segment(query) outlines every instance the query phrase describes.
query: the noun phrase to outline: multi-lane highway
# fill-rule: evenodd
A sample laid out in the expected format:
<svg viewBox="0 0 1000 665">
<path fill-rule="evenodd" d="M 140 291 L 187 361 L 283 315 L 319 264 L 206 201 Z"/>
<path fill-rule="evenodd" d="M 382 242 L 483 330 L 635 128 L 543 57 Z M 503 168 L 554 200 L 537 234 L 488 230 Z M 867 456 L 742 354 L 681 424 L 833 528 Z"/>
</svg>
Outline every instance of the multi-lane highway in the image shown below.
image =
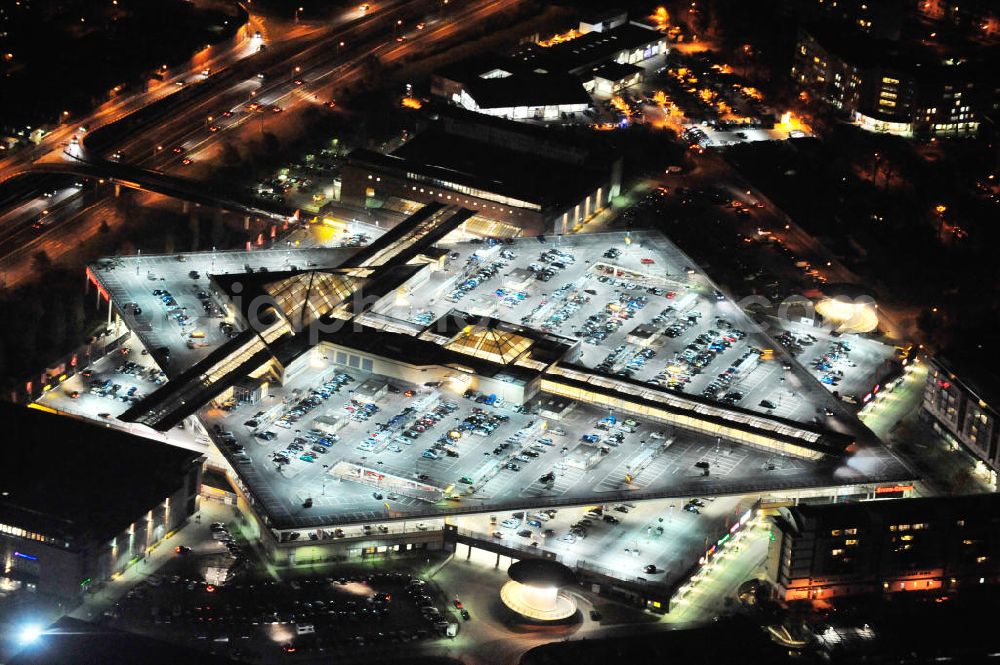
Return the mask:
<svg viewBox="0 0 1000 665">
<path fill-rule="evenodd" d="M 37 146 L 0 161 L 0 184 L 16 176 L 64 170 L 77 175 L 66 180 L 59 198 L 45 200 L 41 188 L 0 212 L 0 268 L 9 287 L 30 274 L 24 259 L 40 249 L 56 259 L 60 253 L 56 238 L 95 210 L 102 197 L 110 196 L 110 188 L 93 188 L 101 172 L 113 179 L 126 163 L 156 173 L 190 178 L 192 162 L 214 159 L 223 140 L 244 141 L 247 127 L 278 127 L 306 106 L 328 104 L 334 91 L 362 81 L 372 56 L 388 65 L 455 40 L 498 11 L 516 4 L 516 0 L 477 0 L 433 19 L 427 15 L 441 7 L 438 2 L 397 0 L 349 8 L 321 26 L 298 23 L 281 23 L 252 13 L 237 45 L 219 54 L 199 53 L 183 71 L 172 72 L 150 90 L 114 98 L 86 117 L 57 128 Z M 167 188 L 156 182 L 157 176 L 134 177 L 138 171 L 131 171 L 132 179 L 117 178 L 132 186 L 189 197 L 195 186 Z M 81 172 L 94 174 L 90 187 L 70 188 Z"/>
</svg>

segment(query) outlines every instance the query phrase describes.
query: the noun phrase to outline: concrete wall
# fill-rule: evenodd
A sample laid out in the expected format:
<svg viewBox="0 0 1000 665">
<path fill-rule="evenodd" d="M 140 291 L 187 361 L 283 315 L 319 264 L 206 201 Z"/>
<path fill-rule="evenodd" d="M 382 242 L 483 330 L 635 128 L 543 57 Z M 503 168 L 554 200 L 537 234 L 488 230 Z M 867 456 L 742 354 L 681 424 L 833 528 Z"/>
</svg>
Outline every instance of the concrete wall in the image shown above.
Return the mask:
<svg viewBox="0 0 1000 665">
<path fill-rule="evenodd" d="M 436 202 L 452 205 L 458 205 L 477 212 L 485 217 L 503 222 L 524 230 L 526 235 L 534 235 L 545 231 L 545 219 L 541 211 L 503 205 L 492 201 L 454 192 L 437 186 L 411 181 L 388 174 L 378 174 L 379 180 L 368 180 L 369 170 L 350 164 L 344 166 L 342 173 L 342 202 L 348 205 L 365 206 L 371 200 L 385 201 L 389 196 L 423 203 Z"/>
<path fill-rule="evenodd" d="M 83 590 L 82 582 L 88 579 L 93 583 L 106 581 L 144 555 L 149 548 L 157 545 L 165 535 L 178 528 L 189 518 L 196 508 L 200 484 L 201 468 L 200 464 L 183 478 L 183 485 L 161 503 L 139 515 L 116 536 L 106 541 L 84 543 L 77 549 L 62 548 L 57 545 L 4 535 L 0 537 L 0 560 L 6 569 L 16 569 L 15 576 L 26 581 L 31 578 L 37 583 L 37 592 L 74 600 Z M 13 556 L 15 551 L 34 559 Z"/>
<path fill-rule="evenodd" d="M 419 386 L 429 382 L 441 382 L 441 391 L 459 396 L 470 388 L 483 392 L 496 394 L 513 403 L 522 404 L 526 398 L 525 386 L 474 375 L 470 372 L 468 382 L 461 379 L 467 375 L 452 368 L 439 365 L 427 365 L 409 364 L 359 352 L 351 348 L 325 342 L 318 348 L 334 362 L 345 366 L 347 370 L 357 369 L 409 382 Z"/>
<path fill-rule="evenodd" d="M 10 577 L 21 582 L 25 588 L 43 594 L 66 598 L 75 598 L 81 592 L 81 583 L 87 576 L 85 571 L 86 553 L 63 549 L 38 542 L 14 537 L 0 536 L 0 561 Z M 15 551 L 23 556 L 14 556 Z M 32 557 L 36 560 L 25 558 Z"/>
</svg>

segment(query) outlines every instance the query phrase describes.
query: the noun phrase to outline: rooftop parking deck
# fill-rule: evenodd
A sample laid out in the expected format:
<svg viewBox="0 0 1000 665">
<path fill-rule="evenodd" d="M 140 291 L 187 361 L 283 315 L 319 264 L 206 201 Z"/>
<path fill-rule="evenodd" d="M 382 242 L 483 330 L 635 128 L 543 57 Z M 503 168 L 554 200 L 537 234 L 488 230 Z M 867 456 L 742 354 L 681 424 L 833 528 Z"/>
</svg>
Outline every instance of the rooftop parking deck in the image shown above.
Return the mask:
<svg viewBox="0 0 1000 665">
<path fill-rule="evenodd" d="M 224 322 L 238 325 L 228 311 L 225 302 L 212 292 L 209 274 L 245 274 L 248 267 L 256 271 L 274 272 L 323 264 L 352 256 L 356 248 L 287 248 L 280 250 L 241 252 L 206 252 L 165 255 L 120 257 L 92 264 L 89 270 L 93 278 L 108 293 L 131 329 L 151 352 L 164 347 L 169 350 L 170 363 L 161 363 L 168 376 L 176 376 L 207 356 L 230 337 L 219 325 Z"/>
<path fill-rule="evenodd" d="M 579 404 L 558 420 L 477 401 L 445 389 L 409 384 L 392 378 L 374 377 L 392 387 L 381 399 L 352 401 L 353 393 L 371 374 L 316 360 L 314 374 L 274 391 L 265 404 L 240 406 L 230 411 L 207 409 L 202 418 L 210 428 L 232 433 L 221 446 L 277 528 L 304 528 L 386 520 L 430 518 L 458 512 L 472 512 L 641 498 L 739 493 L 765 487 L 784 488 L 860 483 L 872 478 L 896 479 L 908 475 L 892 456 L 873 451 L 861 469 L 852 460 L 818 463 L 782 456 L 653 423 L 639 423 L 634 429 L 618 424 L 602 431 L 597 424 L 609 414 L 599 409 Z M 595 455 L 582 464 L 574 453 L 586 437 L 596 437 Z M 319 432 L 340 419 L 335 435 Z M 296 408 L 299 414 L 283 420 L 281 416 Z M 473 421 L 486 424 L 487 428 L 471 429 Z M 314 407 L 300 402 L 312 394 Z"/>
<path fill-rule="evenodd" d="M 829 428 L 866 444 L 846 458 L 807 455 L 796 457 L 732 442 L 724 433 L 692 430 L 638 416 L 635 427 L 621 425 L 631 416 L 621 411 L 607 432 L 595 428 L 611 411 L 611 402 L 568 400 L 566 408 L 553 412 L 544 393 L 524 406 L 466 399 L 452 382 L 409 383 L 400 378 L 374 375 L 360 366 L 336 365 L 324 346 L 297 345 L 308 367 L 279 385 L 272 381 L 260 402 L 207 406 L 199 413 L 270 525 L 283 530 L 377 521 L 433 519 L 450 514 L 604 501 L 745 493 L 754 490 L 853 484 L 910 479 L 911 474 L 874 440 L 828 391 L 766 335 L 670 242 L 656 232 L 633 232 L 439 244 L 447 253 L 440 270 L 427 270 L 427 280 L 411 280 L 366 316 L 398 324 L 384 328 L 419 338 L 421 353 L 455 344 L 445 332 L 427 327 L 455 309 L 561 337 L 580 346 L 553 373 L 572 372 L 574 362 L 612 387 L 619 376 L 632 392 L 672 387 L 696 398 L 685 403 L 692 416 L 739 406 L 742 420 L 762 418 L 800 438 Z M 173 379 L 241 331 L 221 294 L 202 295 L 207 274 L 240 274 L 249 267 L 270 272 L 349 265 L 356 248 L 289 249 L 121 259 L 93 270 L 122 311 L 137 303 L 142 313 L 126 318 L 158 361 L 160 346 L 171 350 L 165 374 Z M 377 329 L 337 333 L 337 345 L 378 356 Z M 368 379 L 388 383 L 388 393 L 352 401 L 353 391 Z M 715 402 L 706 395 L 710 384 L 719 384 Z"/>
<path fill-rule="evenodd" d="M 786 370 L 781 347 L 737 306 L 723 296 L 679 249 L 658 233 L 635 231 L 628 234 L 614 233 L 520 239 L 492 246 L 479 241 L 443 245 L 450 253 L 444 270 L 434 273 L 428 282 L 379 309 L 378 314 L 425 327 L 455 308 L 477 315 L 489 316 L 582 341 L 580 365 L 639 380 L 805 423 L 827 424 L 826 410 L 842 413 L 841 405 L 809 373 L 793 362 Z M 885 360 L 878 354 L 858 353 L 858 375 Z M 648 326 L 653 336 L 642 338 L 632 334 L 640 326 Z M 549 278 L 534 268 L 548 268 L 553 274 Z M 721 378 L 736 363 L 739 369 Z"/>
</svg>

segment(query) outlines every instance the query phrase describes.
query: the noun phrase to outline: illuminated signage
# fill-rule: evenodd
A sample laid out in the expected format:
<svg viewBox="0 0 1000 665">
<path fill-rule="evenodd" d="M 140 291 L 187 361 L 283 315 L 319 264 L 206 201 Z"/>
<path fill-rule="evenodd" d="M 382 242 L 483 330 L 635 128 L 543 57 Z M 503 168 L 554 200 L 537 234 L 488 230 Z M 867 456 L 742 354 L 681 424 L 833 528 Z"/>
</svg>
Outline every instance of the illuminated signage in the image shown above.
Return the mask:
<svg viewBox="0 0 1000 665">
<path fill-rule="evenodd" d="M 38 557 L 31 555 L 25 554 L 17 551 L 13 552 L 13 556 L 16 557 L 32 561 L 37 561 Z"/>
<path fill-rule="evenodd" d="M 876 488 L 875 492 L 876 494 L 899 493 L 914 490 L 914 485 L 895 485 L 893 486 L 881 486 Z"/>
</svg>

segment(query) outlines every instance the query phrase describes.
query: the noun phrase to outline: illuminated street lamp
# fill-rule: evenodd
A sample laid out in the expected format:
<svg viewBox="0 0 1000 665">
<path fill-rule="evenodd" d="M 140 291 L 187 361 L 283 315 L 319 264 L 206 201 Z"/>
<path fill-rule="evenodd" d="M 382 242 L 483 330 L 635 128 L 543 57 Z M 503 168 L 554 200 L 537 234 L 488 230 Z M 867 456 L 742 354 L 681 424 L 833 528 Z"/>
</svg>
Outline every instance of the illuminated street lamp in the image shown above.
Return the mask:
<svg viewBox="0 0 1000 665">
<path fill-rule="evenodd" d="M 294 17 L 294 22 L 297 23 L 299 22 L 301 12 L 304 11 L 304 7 L 301 7 L 301 6 L 296 9 Z"/>
<path fill-rule="evenodd" d="M 20 627 L 18 634 L 18 642 L 22 645 L 26 645 L 31 644 L 39 640 L 44 633 L 44 627 L 39 624 L 31 623 Z"/>
</svg>

